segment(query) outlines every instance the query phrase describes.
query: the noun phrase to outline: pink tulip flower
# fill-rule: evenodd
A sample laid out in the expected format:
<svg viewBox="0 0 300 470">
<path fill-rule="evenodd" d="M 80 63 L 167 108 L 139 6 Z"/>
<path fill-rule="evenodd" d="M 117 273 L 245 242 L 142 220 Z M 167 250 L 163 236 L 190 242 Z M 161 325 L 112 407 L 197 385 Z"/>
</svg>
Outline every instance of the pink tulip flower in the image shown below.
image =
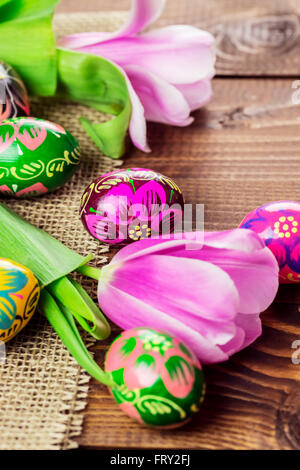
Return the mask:
<svg viewBox="0 0 300 470">
<path fill-rule="evenodd" d="M 132 103 L 132 112 L 129 130 L 132 140 L 136 147 L 144 151 L 149 151 L 146 134 L 146 120 L 164 123 L 179 126 L 188 126 L 193 120 L 190 113 L 208 102 L 212 95 L 211 80 L 215 72 L 214 67 L 215 60 L 214 39 L 210 33 L 188 25 L 174 25 L 139 34 L 141 30 L 147 27 L 159 17 L 165 4 L 165 0 L 133 0 L 131 12 L 128 20 L 121 29 L 113 33 L 95 32 L 75 34 L 61 39 L 59 45 L 71 49 L 100 56 L 110 61 L 115 65 L 120 68 L 126 79 Z"/>
<path fill-rule="evenodd" d="M 206 232 L 201 246 L 195 234 L 182 234 L 182 239 L 165 240 L 161 238 L 144 239 L 122 248 L 102 270 L 98 288 L 98 298 L 101 309 L 112 321 L 124 329 L 145 326 L 168 332 L 181 340 L 192 349 L 202 363 L 214 363 L 227 360 L 229 356 L 246 347 L 260 335 L 262 330 L 260 315 L 272 302 L 278 289 L 278 264 L 274 256 L 255 232 L 245 229 L 236 229 L 231 231 L 215 232 Z"/>
</svg>

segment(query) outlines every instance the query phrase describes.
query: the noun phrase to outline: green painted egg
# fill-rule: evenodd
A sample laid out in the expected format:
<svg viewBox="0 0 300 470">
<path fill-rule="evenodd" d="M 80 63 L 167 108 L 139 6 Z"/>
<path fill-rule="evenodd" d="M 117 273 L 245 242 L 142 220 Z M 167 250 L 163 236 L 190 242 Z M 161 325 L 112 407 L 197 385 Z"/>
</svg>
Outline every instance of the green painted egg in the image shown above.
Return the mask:
<svg viewBox="0 0 300 470">
<path fill-rule="evenodd" d="M 78 143 L 71 133 L 55 123 L 32 117 L 20 117 L 0 122 L 0 193 L 9 196 L 20 197 L 37 196 L 56 189 L 64 184 L 74 173 L 79 165 L 80 153 Z"/>
<path fill-rule="evenodd" d="M 166 333 L 148 328 L 139 327 L 125 331 L 115 339 L 106 355 L 105 370 L 110 373 L 115 385 L 110 390 L 122 410 L 128 415 L 143 424 L 158 428 L 173 428 L 181 426 L 188 422 L 198 410 L 204 399 L 205 384 L 201 366 L 197 358 L 191 350 L 179 340 Z"/>
</svg>

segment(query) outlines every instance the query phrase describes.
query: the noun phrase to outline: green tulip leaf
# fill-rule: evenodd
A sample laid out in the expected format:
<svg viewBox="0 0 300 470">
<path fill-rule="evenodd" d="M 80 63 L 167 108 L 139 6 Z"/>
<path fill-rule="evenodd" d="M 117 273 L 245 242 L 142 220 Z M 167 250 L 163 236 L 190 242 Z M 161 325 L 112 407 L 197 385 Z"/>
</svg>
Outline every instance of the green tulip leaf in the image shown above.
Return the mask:
<svg viewBox="0 0 300 470">
<path fill-rule="evenodd" d="M 56 88 L 57 73 L 56 66 L 56 50 L 55 39 L 52 27 L 52 17 L 56 6 L 59 0 L 0 0 L 0 60 L 3 60 L 12 66 L 18 71 L 25 83 L 30 93 L 42 96 L 54 95 Z"/>
</svg>

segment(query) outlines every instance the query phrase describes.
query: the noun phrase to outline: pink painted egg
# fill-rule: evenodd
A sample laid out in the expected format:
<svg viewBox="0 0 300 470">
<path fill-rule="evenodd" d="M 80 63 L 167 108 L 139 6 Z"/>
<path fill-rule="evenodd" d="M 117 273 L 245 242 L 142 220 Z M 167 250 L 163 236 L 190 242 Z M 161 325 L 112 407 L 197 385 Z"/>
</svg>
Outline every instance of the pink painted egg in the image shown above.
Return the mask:
<svg viewBox="0 0 300 470">
<path fill-rule="evenodd" d="M 268 203 L 250 212 L 241 223 L 240 227 L 250 229 L 256 232 L 262 238 L 266 245 L 274 253 L 279 265 L 279 279 L 280 283 L 295 283 L 300 282 L 300 202 L 292 201 L 280 201 Z"/>
<path fill-rule="evenodd" d="M 123 244 L 132 242 L 158 235 L 172 233 L 176 227 L 182 226 L 184 203 L 182 194 L 180 189 L 172 179 L 150 169 L 130 168 L 115 171 L 101 176 L 93 181 L 86 189 L 82 197 L 80 212 L 82 223 L 91 235 L 98 240 L 111 244 Z"/>
<path fill-rule="evenodd" d="M 106 372 L 110 373 L 116 385 L 110 390 L 119 406 L 127 415 L 141 423 L 158 428 L 173 428 L 186 424 L 198 410 L 204 398 L 205 385 L 200 363 L 192 351 L 181 341 L 163 332 L 144 327 L 140 327 L 125 331 L 114 340 L 106 356 L 105 366 Z"/>
</svg>

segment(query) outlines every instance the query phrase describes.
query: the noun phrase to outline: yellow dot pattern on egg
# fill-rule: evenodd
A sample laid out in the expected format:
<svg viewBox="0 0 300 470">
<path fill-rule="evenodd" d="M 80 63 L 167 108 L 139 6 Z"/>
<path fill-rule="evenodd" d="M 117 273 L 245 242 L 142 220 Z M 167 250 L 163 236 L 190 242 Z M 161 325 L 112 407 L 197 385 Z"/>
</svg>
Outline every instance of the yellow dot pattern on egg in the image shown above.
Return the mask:
<svg viewBox="0 0 300 470">
<path fill-rule="evenodd" d="M 289 220 L 287 221 L 293 221 L 294 219 L 294 217 L 293 216 L 289 216 L 287 219 Z"/>
<path fill-rule="evenodd" d="M 279 228 L 275 228 L 274 231 L 274 233 L 279 234 Z"/>
<path fill-rule="evenodd" d="M 277 221 L 276 223 L 275 221 L 274 227 L 278 228 L 280 225 L 281 224 Z"/>
<path fill-rule="evenodd" d="M 283 230 L 287 231 L 289 229 L 289 225 L 288 224 L 284 224 L 282 228 L 283 228 Z"/>
<path fill-rule="evenodd" d="M 291 236 L 290 232 L 286 232 L 285 235 L 286 238 L 289 238 Z"/>
<path fill-rule="evenodd" d="M 198 406 L 196 406 L 198 405 L 194 403 L 190 406 L 190 410 L 193 412 L 198 412 L 199 410 Z"/>
<path fill-rule="evenodd" d="M 297 221 L 293 221 L 292 224 L 294 226 L 298 226 L 298 222 Z"/>
<path fill-rule="evenodd" d="M 280 223 L 281 222 L 285 222 L 286 221 L 286 217 L 282 216 L 279 218 Z"/>
<path fill-rule="evenodd" d="M 296 232 L 298 231 L 296 227 L 294 227 L 290 230 L 294 233 L 298 233 Z"/>
<path fill-rule="evenodd" d="M 279 237 L 282 238 L 284 237 L 284 233 L 280 232 L 282 233 L 279 233 Z"/>
</svg>

